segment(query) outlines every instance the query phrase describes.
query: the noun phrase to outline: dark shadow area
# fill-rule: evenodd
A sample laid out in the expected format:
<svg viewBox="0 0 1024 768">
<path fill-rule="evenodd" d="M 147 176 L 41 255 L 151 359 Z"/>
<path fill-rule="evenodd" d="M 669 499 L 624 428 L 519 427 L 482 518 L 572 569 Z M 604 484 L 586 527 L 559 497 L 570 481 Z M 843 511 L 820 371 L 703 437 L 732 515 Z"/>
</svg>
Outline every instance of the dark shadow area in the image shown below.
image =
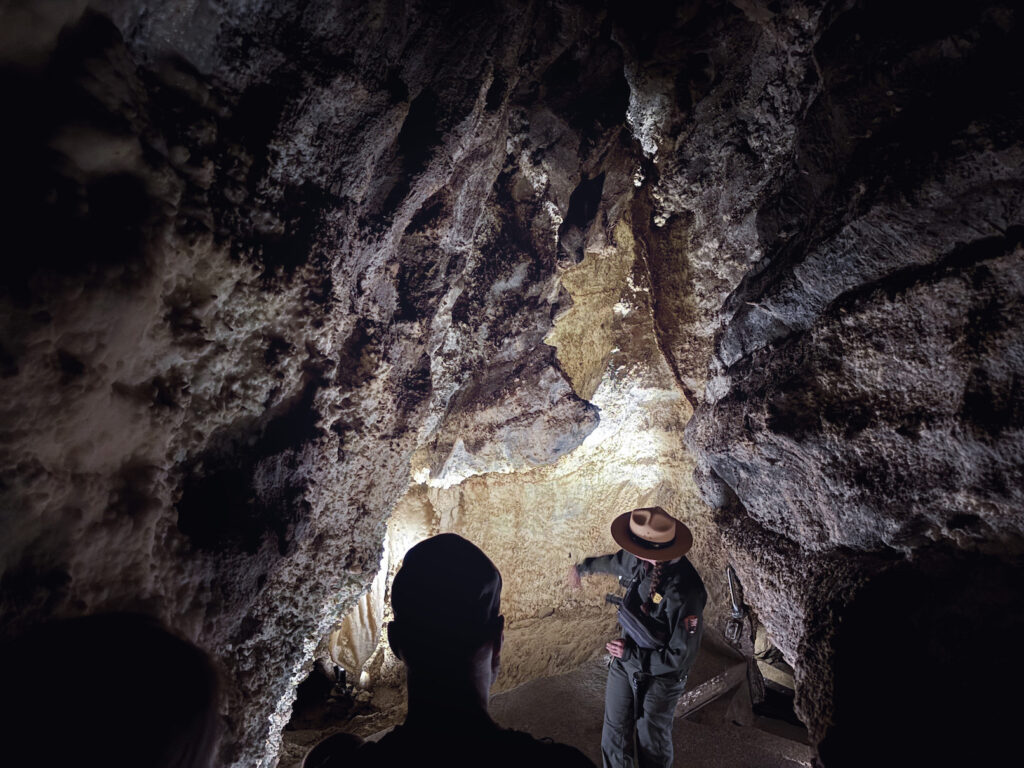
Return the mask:
<svg viewBox="0 0 1024 768">
<path fill-rule="evenodd" d="M 629 86 L 622 72 L 622 52 L 610 39 L 611 29 L 607 25 L 600 36 L 584 45 L 567 49 L 545 73 L 542 82 L 545 103 L 579 133 L 584 141 L 593 141 L 603 130 L 619 125 L 624 121 L 629 100 Z"/>
<path fill-rule="evenodd" d="M 290 720 L 286 726 L 286 730 L 319 729 L 335 728 L 357 716 L 370 714 L 374 711 L 368 702 L 369 694 L 365 693 L 357 699 L 357 690 L 347 678 L 346 670 L 335 665 L 330 672 L 317 662 L 308 675 L 297 687 Z"/>
<path fill-rule="evenodd" d="M 129 286 L 148 272 L 144 249 L 159 212 L 143 178 L 128 171 L 110 171 L 102 175 L 85 173 L 66 155 L 67 145 L 86 140 L 95 133 L 113 142 L 131 140 L 132 127 L 127 118 L 113 113 L 96 93 L 95 78 L 115 76 L 131 77 L 119 56 L 120 34 L 107 18 L 87 11 L 77 25 L 61 33 L 56 50 L 46 66 L 32 70 L 8 66 L 0 68 L 0 89 L 4 93 L 8 117 L 0 127 L 0 174 L 4 182 L 0 190 L 5 249 L 0 292 L 25 305 L 31 298 L 30 281 L 33 275 L 55 273 L 86 281 L 108 273 L 115 273 Z M 133 96 L 126 88 L 109 98 L 121 98 L 130 103 Z"/>
<path fill-rule="evenodd" d="M 321 434 L 313 401 L 318 385 L 312 381 L 297 400 L 267 421 L 236 428 L 214 436 L 209 447 L 185 471 L 181 497 L 177 504 L 178 528 L 198 548 L 209 551 L 235 551 L 254 555 L 267 537 L 275 538 L 279 554 L 284 555 L 304 528 L 309 509 L 303 495 L 302 456 L 293 449 L 314 440 Z"/>
<path fill-rule="evenodd" d="M 428 89 L 420 93 L 410 104 L 408 113 L 397 138 L 399 165 L 397 172 L 397 182 L 382 203 L 382 216 L 390 217 L 409 193 L 412 182 L 428 165 L 433 148 L 440 143 L 439 123 L 441 119 L 439 111 L 440 103 L 436 93 Z"/>
<path fill-rule="evenodd" d="M 206 768 L 220 732 L 218 677 L 212 662 L 205 652 L 148 616 L 118 612 L 45 623 L 0 647 L 0 676 L 5 688 L 0 710 L 0 733 L 7 747 L 7 763 L 47 767 L 74 765 L 119 768 Z"/>
<path fill-rule="evenodd" d="M 1024 565 L 976 555 L 935 552 L 882 573 L 861 590 L 838 619 L 834 667 L 834 724 L 818 748 L 826 768 L 880 765 L 995 765 L 1018 750 L 1017 715 L 1024 676 L 1017 649 L 1024 627 L 1019 598 L 1024 592 Z"/>
<path fill-rule="evenodd" d="M 575 227 L 586 228 L 593 220 L 599 209 L 606 174 L 602 172 L 591 178 L 584 178 L 574 190 L 570 197 L 569 207 L 563 223 L 564 227 Z"/>
<path fill-rule="evenodd" d="M 591 178 L 583 178 L 571 194 L 567 213 L 558 231 L 559 241 L 559 257 L 573 263 L 579 263 L 584 259 L 585 236 L 599 209 L 606 174 L 602 172 Z"/>
<path fill-rule="evenodd" d="M 7 568 L 0 579 L 0 634 L 13 634 L 23 630 L 53 614 L 66 599 L 70 591 L 71 577 L 67 563 L 49 563 L 43 554 L 29 551 L 17 563 Z"/>
</svg>

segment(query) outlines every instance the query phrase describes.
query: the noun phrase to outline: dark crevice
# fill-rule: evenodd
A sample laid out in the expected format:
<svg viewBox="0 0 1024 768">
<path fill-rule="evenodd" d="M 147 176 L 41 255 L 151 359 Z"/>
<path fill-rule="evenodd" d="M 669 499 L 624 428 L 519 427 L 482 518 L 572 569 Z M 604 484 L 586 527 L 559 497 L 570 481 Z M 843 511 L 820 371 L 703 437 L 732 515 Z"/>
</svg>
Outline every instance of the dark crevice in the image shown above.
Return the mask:
<svg viewBox="0 0 1024 768">
<path fill-rule="evenodd" d="M 499 73 L 495 73 L 493 80 L 487 92 L 485 99 L 485 108 L 489 111 L 494 111 L 500 107 L 503 102 L 507 87 L 507 80 Z"/>
<path fill-rule="evenodd" d="M 571 194 L 568 210 L 562 226 L 566 228 L 576 227 L 585 229 L 592 222 L 600 207 L 601 196 L 605 179 L 605 173 L 601 172 L 592 178 L 583 178 Z"/>
<path fill-rule="evenodd" d="M 389 68 L 385 82 L 385 87 L 392 101 L 398 103 L 408 101 L 409 93 L 408 87 L 401 77 L 399 71 L 395 68 Z"/>
<path fill-rule="evenodd" d="M 373 377 L 380 362 L 381 348 L 380 328 L 370 320 L 360 318 L 339 352 L 339 359 L 333 382 L 342 392 L 352 391 L 367 382 Z"/>
<path fill-rule="evenodd" d="M 268 539 L 274 540 L 279 555 L 286 554 L 303 529 L 310 509 L 303 495 L 306 489 L 305 471 L 302 466 L 302 448 L 320 436 L 319 415 L 314 406 L 314 397 L 320 386 L 319 363 L 312 363 L 308 381 L 298 399 L 278 408 L 274 416 L 246 425 L 236 425 L 217 434 L 206 450 L 185 467 L 180 498 L 177 504 L 178 528 L 198 549 L 216 552 L 238 552 L 253 556 Z"/>
<path fill-rule="evenodd" d="M 267 346 L 264 353 L 264 360 L 267 365 L 272 368 L 276 366 L 281 359 L 289 354 L 293 350 L 293 345 L 283 337 L 279 336 L 270 336 L 267 340 Z"/>
<path fill-rule="evenodd" d="M 559 242 L 558 247 L 560 258 L 571 263 L 578 263 L 583 260 L 586 232 L 599 210 L 605 178 L 603 170 L 592 178 L 584 177 L 571 194 L 567 213 L 558 231 Z"/>
<path fill-rule="evenodd" d="M 834 315 L 844 311 L 855 311 L 860 304 L 883 295 L 890 301 L 899 295 L 918 285 L 935 283 L 961 273 L 965 273 L 985 261 L 998 258 L 1012 253 L 1024 244 L 1024 226 L 1010 226 L 1002 236 L 995 236 L 959 244 L 948 253 L 930 264 L 910 266 L 895 271 L 878 280 L 866 283 L 837 297 L 826 309 L 825 314 Z"/>
<path fill-rule="evenodd" d="M 85 366 L 80 359 L 65 350 L 61 349 L 57 351 L 57 357 L 58 367 L 61 373 L 60 384 L 65 385 L 81 377 L 85 370 Z"/>
<path fill-rule="evenodd" d="M 389 218 L 408 195 L 413 181 L 427 166 L 433 149 L 440 141 L 439 123 L 441 116 L 439 111 L 440 103 L 437 95 L 433 90 L 425 89 L 410 104 L 408 113 L 397 138 L 398 164 L 395 183 L 382 203 L 381 218 Z"/>
<path fill-rule="evenodd" d="M 398 149 L 402 157 L 402 167 L 405 172 L 414 174 L 420 172 L 426 167 L 431 151 L 438 143 L 440 136 L 438 128 L 440 117 L 438 96 L 433 90 L 425 89 L 411 102 L 408 113 L 397 138 Z"/>
<path fill-rule="evenodd" d="M 451 212 L 451 208 L 448 195 L 442 190 L 435 194 L 425 202 L 412 218 L 405 231 L 406 235 L 424 233 L 433 228 L 439 228 L 446 223 Z"/>
</svg>

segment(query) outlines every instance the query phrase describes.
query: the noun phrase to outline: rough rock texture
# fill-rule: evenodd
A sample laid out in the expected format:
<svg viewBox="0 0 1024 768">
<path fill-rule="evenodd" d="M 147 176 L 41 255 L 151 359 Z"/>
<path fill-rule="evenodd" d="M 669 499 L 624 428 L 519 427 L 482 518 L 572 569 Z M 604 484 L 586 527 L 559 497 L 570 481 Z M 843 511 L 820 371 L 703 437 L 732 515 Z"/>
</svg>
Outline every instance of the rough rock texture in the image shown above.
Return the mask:
<svg viewBox="0 0 1024 768">
<path fill-rule="evenodd" d="M 1021 515 L 1023 319 L 1024 139 L 1019 82 L 1006 87 L 1001 73 L 1021 68 L 1020 18 L 1007 6 L 978 4 L 939 13 L 915 3 L 898 10 L 865 2 L 819 21 L 812 50 L 817 73 L 806 86 L 804 113 L 788 135 L 792 150 L 755 207 L 756 261 L 722 306 L 705 400 L 687 430 L 707 498 L 720 509 L 717 522 L 752 601 L 788 659 L 797 663 L 800 708 L 816 739 L 828 736 L 821 753 L 827 765 L 865 763 L 852 735 L 878 698 L 878 685 L 895 687 L 904 721 L 898 737 L 905 743 L 920 739 L 938 756 L 951 747 L 966 755 L 987 743 L 980 735 L 951 746 L 934 733 L 971 733 L 971 726 L 995 719 L 993 668 L 1020 679 L 1003 638 L 1022 620 L 1012 584 L 1019 580 L 1024 520 Z M 932 677 L 971 643 L 982 643 L 990 660 L 945 691 Z M 971 701 L 978 718 L 961 724 L 935 701 Z M 974 572 L 981 594 L 952 583 L 958 567 Z M 873 613 L 887 641 L 870 640 L 862 623 Z M 887 721 L 884 704 L 863 728 Z M 849 661 L 855 642 L 862 643 L 864 659 Z M 976 627 L 963 645 L 961 621 Z M 940 651 L 923 643 L 925 636 L 939 636 Z M 957 551 L 974 554 L 957 567 Z"/>
<path fill-rule="evenodd" d="M 617 635 L 614 610 L 603 601 L 605 593 L 619 589 L 612 578 L 591 578 L 579 593 L 568 590 L 567 567 L 587 556 L 616 550 L 608 523 L 623 510 L 655 503 L 670 509 L 693 528 L 697 543 L 690 556 L 704 574 L 712 598 L 706 620 L 720 628 L 725 612 L 723 547 L 693 482 L 693 463 L 683 444 L 683 430 L 693 410 L 666 361 L 654 331 L 650 275 L 633 235 L 632 212 L 607 193 L 633 194 L 636 160 L 625 153 L 611 153 L 601 164 L 603 198 L 594 202 L 601 227 L 594 226 L 578 241 L 584 258 L 559 274 L 572 306 L 558 315 L 546 340 L 576 392 L 593 403 L 601 421 L 576 449 L 563 456 L 558 444 L 570 430 L 533 429 L 530 454 L 550 457 L 531 466 L 511 466 L 504 457 L 519 438 L 509 427 L 507 412 L 475 397 L 468 398 L 473 410 L 449 414 L 442 433 L 413 457 L 414 483 L 388 522 L 392 570 L 405 550 L 397 543 L 410 528 L 423 529 L 423 519 L 430 517 L 429 532 L 454 531 L 474 541 L 490 555 L 503 574 L 506 636 L 497 690 L 505 690 L 535 678 L 563 673 L 604 652 L 604 643 Z M 359 652 L 374 623 L 362 621 L 363 601 L 327 644 L 332 658 L 358 677 L 366 671 L 379 717 L 359 718 L 347 726 L 364 734 L 375 733 L 402 715 L 404 672 L 382 636 L 374 655 Z M 539 403 L 551 414 L 550 399 L 512 380 L 502 384 L 524 400 L 521 412 L 530 413 L 530 402 Z M 474 450 L 472 466 L 447 446 L 472 445 L 482 440 L 491 444 L 490 452 Z M 558 167 L 543 157 L 538 170 L 550 177 Z M 543 122 L 544 111 L 534 104 L 533 122 Z M 446 459 L 437 471 L 438 455 Z M 372 610 L 387 612 L 386 604 Z"/>
<path fill-rule="evenodd" d="M 19 6 L 7 11 L 26 31 L 4 51 L 3 77 L 15 120 L 4 122 L 4 199 L 9 255 L 2 307 L 3 499 L 5 518 L 2 557 L 4 628 L 10 632 L 48 615 L 128 606 L 157 613 L 218 656 L 227 679 L 225 762 L 249 765 L 271 761 L 291 697 L 317 642 L 378 568 L 385 519 L 409 482 L 409 457 L 474 390 L 508 404 L 507 419 L 528 436 L 534 417 L 568 432 L 548 436 L 563 454 L 595 427 L 594 411 L 571 392 L 542 341 L 564 300 L 556 274 L 557 226 L 568 213 L 578 168 L 568 163 L 556 195 L 507 144 L 524 119 L 508 104 L 521 79 L 531 88 L 563 53 L 571 70 L 582 22 L 571 13 L 537 8 L 534 24 L 458 6 L 433 10 L 373 4 L 284 6 L 273 3 L 227 7 L 109 3 L 95 11 L 73 6 Z M 497 382 L 513 376 L 529 391 L 551 392 L 555 402 L 521 414 Z M 501 449 L 513 466 L 538 461 L 522 437 Z M 548 134 L 572 133 L 553 116 Z"/>
<path fill-rule="evenodd" d="M 436 529 L 459 530 L 485 546 L 505 572 L 511 621 L 507 684 L 585 660 L 608 617 L 593 607 L 604 587 L 569 596 L 560 580 L 571 558 L 604 548 L 607 517 L 639 501 L 661 501 L 694 524 L 718 622 L 724 611 L 720 567 L 735 565 L 750 603 L 797 672 L 799 708 L 827 765 L 860 764 L 879 674 L 899 680 L 878 720 L 921 709 L 904 741 L 957 730 L 927 669 L 960 665 L 963 647 L 981 647 L 985 663 L 953 692 L 992 722 L 993 681 L 1004 680 L 1020 628 L 1022 321 L 1022 31 L 1015 4 L 797 0 L 622 3 L 162 2 L 24 2 L 0 10 L 0 74 L 7 112 L 1 145 L 5 262 L 0 295 L 0 589 L 4 633 L 53 615 L 131 607 L 159 614 L 215 654 L 228 680 L 223 764 L 270 765 L 294 691 L 321 639 L 404 546 L 394 530 L 382 559 L 387 521 L 398 500 L 405 538 Z"/>
</svg>

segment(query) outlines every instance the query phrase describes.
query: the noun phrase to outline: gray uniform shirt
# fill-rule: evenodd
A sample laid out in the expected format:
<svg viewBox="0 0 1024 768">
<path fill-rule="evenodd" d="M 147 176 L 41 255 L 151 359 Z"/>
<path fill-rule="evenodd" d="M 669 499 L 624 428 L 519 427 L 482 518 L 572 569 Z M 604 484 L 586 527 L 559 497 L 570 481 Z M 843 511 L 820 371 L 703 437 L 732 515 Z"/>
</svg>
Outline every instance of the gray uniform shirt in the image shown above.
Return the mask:
<svg viewBox="0 0 1024 768">
<path fill-rule="evenodd" d="M 688 674 L 696 656 L 703 630 L 703 612 L 707 599 L 707 593 L 702 580 L 693 566 L 685 556 L 676 563 L 665 563 L 656 593 L 662 596 L 652 607 L 650 615 L 652 621 L 663 627 L 667 640 L 664 646 L 658 649 L 641 649 L 627 636 L 622 663 L 626 667 L 655 675 L 682 678 Z M 649 597 L 651 582 L 651 566 L 625 550 L 620 549 L 617 553 L 585 559 L 577 567 L 580 573 L 614 573 L 627 588 L 634 578 L 638 579 L 637 594 L 641 603 Z M 697 631 L 692 634 L 687 632 L 684 619 L 691 614 L 698 617 Z"/>
</svg>

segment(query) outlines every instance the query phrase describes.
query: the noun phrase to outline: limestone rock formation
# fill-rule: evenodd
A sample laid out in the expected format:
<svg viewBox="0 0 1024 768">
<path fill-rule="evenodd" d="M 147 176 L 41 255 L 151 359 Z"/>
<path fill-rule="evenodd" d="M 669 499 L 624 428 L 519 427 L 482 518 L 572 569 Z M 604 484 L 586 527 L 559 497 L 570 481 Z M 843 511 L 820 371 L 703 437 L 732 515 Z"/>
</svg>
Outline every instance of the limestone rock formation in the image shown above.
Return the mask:
<svg viewBox="0 0 1024 768">
<path fill-rule="evenodd" d="M 751 597 L 786 657 L 798 663 L 799 701 L 812 733 L 822 739 L 833 721 L 838 723 L 826 764 L 862 764 L 866 756 L 849 748 L 855 716 L 849 708 L 842 723 L 831 709 L 833 698 L 872 707 L 869 686 L 885 685 L 887 664 L 840 679 L 832 651 L 867 631 L 836 620 L 864 620 L 871 603 L 905 669 L 942 666 L 915 634 L 958 634 L 941 613 L 967 611 L 978 635 L 989 636 L 995 665 L 1011 663 L 996 639 L 1021 622 L 1013 595 L 1024 529 L 1019 488 L 1024 461 L 1018 384 L 1024 353 L 1020 303 L 1024 264 L 1020 226 L 1024 213 L 1024 139 L 1019 83 L 1004 88 L 1002 72 L 1020 67 L 1020 21 L 1006 5 L 934 12 L 914 4 L 895 13 L 866 2 L 822 24 L 813 48 L 816 98 L 808 104 L 793 136 L 791 153 L 756 208 L 758 259 L 722 305 L 706 396 L 688 430 L 707 498 L 720 508 L 719 526 Z M 901 683 L 901 711 L 914 710 L 899 738 L 909 742 L 957 725 L 933 703 L 937 683 L 914 671 Z M 965 595 L 953 587 L 945 599 L 899 587 L 889 597 L 873 583 L 904 584 L 905 574 L 949 585 L 958 553 L 986 552 L 963 578 L 988 583 L 977 607 L 950 604 Z M 964 698 L 995 719 L 986 672 L 965 670 Z M 956 665 L 950 639 L 945 664 Z M 936 611 L 924 621 L 918 611 Z"/>
<path fill-rule="evenodd" d="M 27 35 L 6 47 L 4 75 L 11 111 L 25 118 L 5 125 L 5 213 L 10 223 L 3 305 L 3 615 L 8 632 L 52 614 L 128 607 L 156 612 L 216 655 L 227 679 L 225 762 L 267 765 L 316 642 L 369 582 L 379 563 L 384 521 L 408 485 L 410 454 L 434 435 L 464 392 L 480 392 L 519 432 L 497 434 L 502 456 L 515 467 L 567 452 L 597 424 L 592 409 L 571 392 L 543 340 L 564 299 L 556 277 L 558 203 L 566 213 L 577 168 L 566 166 L 557 197 L 507 149 L 513 90 L 535 80 L 573 41 L 573 17 L 562 42 L 531 39 L 512 10 L 506 23 L 466 8 L 394 10 L 385 5 L 247 8 L 113 3 L 92 8 L 22 4 L 5 12 Z M 492 383 L 514 378 L 552 398 L 541 411 Z M 569 130 L 553 116 L 551 141 Z M 527 439 L 542 430 L 550 449 Z"/>
<path fill-rule="evenodd" d="M 0 9 L 0 73 L 8 116 L 1 145 L 5 264 L 0 289 L 0 629 L 9 634 L 51 616 L 127 607 L 157 614 L 214 654 L 227 680 L 223 765 L 269 765 L 313 650 L 411 539 L 436 529 L 463 531 L 489 551 L 506 575 L 510 641 L 506 686 L 583 661 L 610 620 L 594 606 L 603 586 L 573 597 L 559 580 L 573 559 L 610 546 L 604 527 L 611 514 L 636 503 L 664 503 L 693 525 L 710 594 L 709 623 L 720 628 L 726 609 L 721 569 L 731 562 L 758 617 L 797 672 L 798 708 L 828 766 L 852 761 L 874 677 L 916 670 L 917 635 L 935 638 L 922 653 L 927 664 L 952 666 L 961 644 L 996 649 L 956 693 L 977 703 L 1010 658 L 1002 639 L 1019 635 L 1022 452 L 1024 149 L 1020 10 L 1007 0 L 940 6 L 915 0 L 700 0 L 640 3 L 160 2 L 15 2 Z M 906 673 L 904 711 L 940 696 L 927 674 Z M 364 663 L 386 607 L 377 606 L 359 641 Z M 885 643 L 867 628 L 885 622 Z"/>
</svg>

